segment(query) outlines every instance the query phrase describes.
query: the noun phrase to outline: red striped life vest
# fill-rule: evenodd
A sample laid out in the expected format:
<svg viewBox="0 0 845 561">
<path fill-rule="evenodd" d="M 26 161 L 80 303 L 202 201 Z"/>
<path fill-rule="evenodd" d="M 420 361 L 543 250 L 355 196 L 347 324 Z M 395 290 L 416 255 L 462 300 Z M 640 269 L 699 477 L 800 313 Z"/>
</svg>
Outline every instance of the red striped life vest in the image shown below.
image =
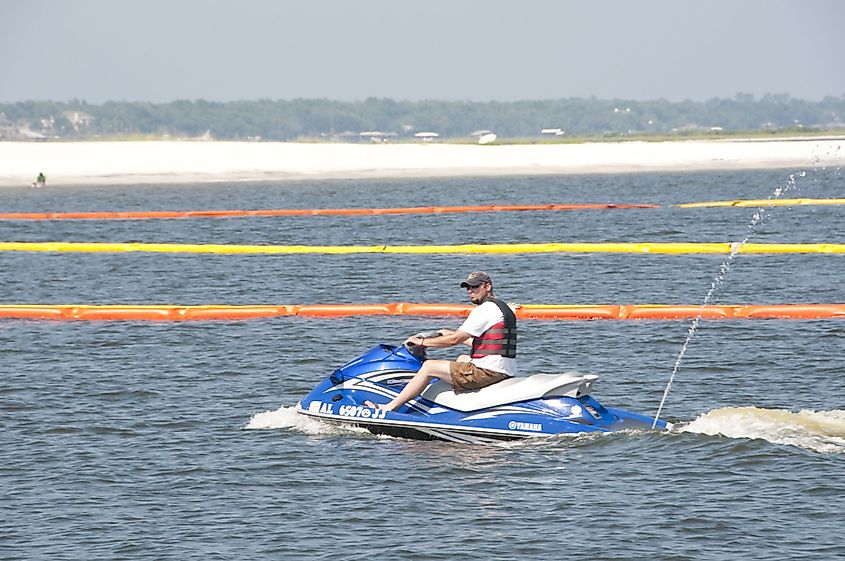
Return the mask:
<svg viewBox="0 0 845 561">
<path fill-rule="evenodd" d="M 495 303 L 503 313 L 504 319 L 493 325 L 486 331 L 479 336 L 473 338 L 471 358 L 479 358 L 490 355 L 498 355 L 508 358 L 516 358 L 517 335 L 516 318 L 512 310 L 500 299 L 488 299 Z"/>
</svg>

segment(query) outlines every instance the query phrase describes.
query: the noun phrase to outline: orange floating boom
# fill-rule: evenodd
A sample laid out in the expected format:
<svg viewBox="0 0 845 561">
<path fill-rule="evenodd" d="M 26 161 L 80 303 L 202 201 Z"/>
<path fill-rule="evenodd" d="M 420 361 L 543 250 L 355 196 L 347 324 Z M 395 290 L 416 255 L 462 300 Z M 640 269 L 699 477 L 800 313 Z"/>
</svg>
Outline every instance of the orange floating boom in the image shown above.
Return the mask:
<svg viewBox="0 0 845 561">
<path fill-rule="evenodd" d="M 244 210 L 204 210 L 182 211 L 135 211 L 95 212 L 43 212 L 21 213 L 0 213 L 0 220 L 99 220 L 122 219 L 135 220 L 148 219 L 207 218 L 240 217 L 329 215 L 362 215 L 482 212 L 517 211 L 548 211 L 581 210 L 648 208 L 660 208 L 660 205 L 644 204 L 540 204 L 538 205 L 493 205 L 471 206 L 442 206 L 383 208 L 312 209 Z"/>
<path fill-rule="evenodd" d="M 384 304 L 247 305 L 240 306 L 96 305 L 46 305 L 12 304 L 0 305 L 0 318 L 63 320 L 167 321 L 238 320 L 287 316 L 296 316 L 325 318 L 367 315 L 467 316 L 473 306 L 460 304 L 413 303 L 401 302 Z M 704 319 L 845 319 L 845 304 L 777 304 L 773 305 L 722 305 L 714 306 L 678 305 L 514 305 L 517 317 L 526 320 L 668 320 L 692 319 L 700 316 Z"/>
</svg>

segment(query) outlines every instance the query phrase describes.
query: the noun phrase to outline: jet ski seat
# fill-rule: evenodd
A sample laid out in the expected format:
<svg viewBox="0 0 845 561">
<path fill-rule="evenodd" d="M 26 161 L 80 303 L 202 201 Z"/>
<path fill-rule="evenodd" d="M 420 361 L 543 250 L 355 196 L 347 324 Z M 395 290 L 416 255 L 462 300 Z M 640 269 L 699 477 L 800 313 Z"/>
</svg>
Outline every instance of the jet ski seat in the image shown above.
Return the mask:
<svg viewBox="0 0 845 561">
<path fill-rule="evenodd" d="M 510 378 L 478 390 L 456 393 L 451 385 L 441 380 L 429 385 L 420 396 L 442 406 L 464 412 L 471 412 L 491 407 L 547 397 L 558 397 L 565 396 L 577 398 L 589 394 L 593 382 L 598 379 L 597 375 L 569 372 L 561 374 L 536 374 L 531 376 Z"/>
</svg>

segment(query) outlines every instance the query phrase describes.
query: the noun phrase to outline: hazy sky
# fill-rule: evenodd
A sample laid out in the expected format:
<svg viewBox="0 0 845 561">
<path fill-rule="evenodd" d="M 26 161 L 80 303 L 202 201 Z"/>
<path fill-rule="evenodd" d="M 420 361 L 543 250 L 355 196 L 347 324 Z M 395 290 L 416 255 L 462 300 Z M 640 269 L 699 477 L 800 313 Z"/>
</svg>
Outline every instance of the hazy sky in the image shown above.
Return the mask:
<svg viewBox="0 0 845 561">
<path fill-rule="evenodd" d="M 748 93 L 758 96 L 771 92 L 810 100 L 845 95 L 845 2 L 838 0 L 479 0 L 229 0 L 0 0 L 0 103 L 33 99 L 65 101 L 76 98 L 95 103 L 111 100 L 164 102 L 179 99 L 233 100 L 323 98 L 352 101 L 373 96 L 407 100 L 513 100 L 595 96 L 599 98 L 698 100 Z"/>
</svg>

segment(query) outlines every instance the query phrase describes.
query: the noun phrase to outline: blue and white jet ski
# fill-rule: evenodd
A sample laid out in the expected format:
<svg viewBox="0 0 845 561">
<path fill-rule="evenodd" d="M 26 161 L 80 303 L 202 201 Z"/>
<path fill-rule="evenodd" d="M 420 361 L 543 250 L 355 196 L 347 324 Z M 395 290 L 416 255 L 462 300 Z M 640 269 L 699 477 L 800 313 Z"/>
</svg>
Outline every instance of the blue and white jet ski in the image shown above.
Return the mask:
<svg viewBox="0 0 845 561">
<path fill-rule="evenodd" d="M 375 434 L 421 439 L 476 443 L 569 433 L 606 432 L 630 429 L 651 430 L 654 421 L 652 417 L 619 409 L 606 408 L 588 394 L 599 376 L 572 372 L 510 378 L 479 390 L 455 393 L 449 384 L 438 380 L 430 384 L 420 395 L 393 412 L 364 406 L 364 402 L 387 403 L 398 394 L 426 359 L 424 348 L 381 344 L 337 369 L 295 406 L 300 414 L 332 423 L 363 427 Z M 655 430 L 668 430 L 672 424 L 658 419 Z"/>
</svg>

